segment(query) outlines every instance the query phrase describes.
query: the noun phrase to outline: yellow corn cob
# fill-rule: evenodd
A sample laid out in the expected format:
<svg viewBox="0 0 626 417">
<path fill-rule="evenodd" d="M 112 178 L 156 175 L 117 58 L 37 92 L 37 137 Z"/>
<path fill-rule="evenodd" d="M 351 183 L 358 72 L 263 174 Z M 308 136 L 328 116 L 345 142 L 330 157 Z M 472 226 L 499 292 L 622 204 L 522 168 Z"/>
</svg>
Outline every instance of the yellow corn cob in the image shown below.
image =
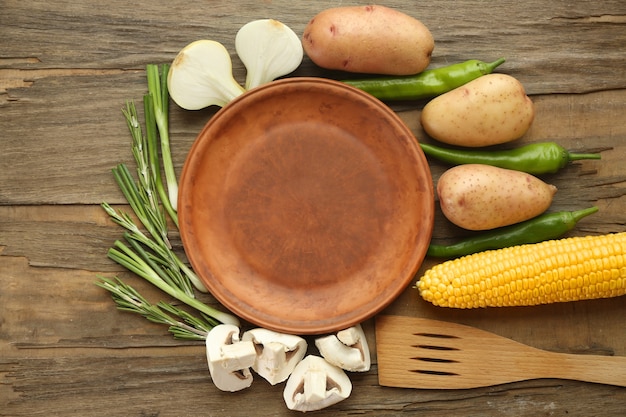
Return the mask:
<svg viewBox="0 0 626 417">
<path fill-rule="evenodd" d="M 425 300 L 442 307 L 467 308 L 502 306 L 523 306 L 620 296 L 626 294 L 626 232 L 597 236 L 575 237 L 482 252 L 441 263 L 426 271 L 417 283 L 418 292 Z"/>
</svg>

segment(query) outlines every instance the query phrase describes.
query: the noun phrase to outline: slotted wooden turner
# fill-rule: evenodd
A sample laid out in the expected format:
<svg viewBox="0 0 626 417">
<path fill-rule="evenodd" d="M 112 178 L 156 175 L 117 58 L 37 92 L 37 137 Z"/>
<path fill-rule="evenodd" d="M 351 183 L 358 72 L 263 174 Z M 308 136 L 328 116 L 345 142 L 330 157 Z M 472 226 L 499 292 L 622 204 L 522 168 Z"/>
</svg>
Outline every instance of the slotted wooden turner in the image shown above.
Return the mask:
<svg viewBox="0 0 626 417">
<path fill-rule="evenodd" d="M 626 386 L 626 357 L 569 354 L 550 352 L 525 345 L 504 337 L 472 327 L 448 322 L 419 318 L 396 316 L 379 316 L 376 320 L 376 338 L 379 379 L 379 384 L 385 386 L 428 389 L 462 389 L 488 386 L 531 379 L 552 378 L 575 380 L 621 386 Z"/>
</svg>

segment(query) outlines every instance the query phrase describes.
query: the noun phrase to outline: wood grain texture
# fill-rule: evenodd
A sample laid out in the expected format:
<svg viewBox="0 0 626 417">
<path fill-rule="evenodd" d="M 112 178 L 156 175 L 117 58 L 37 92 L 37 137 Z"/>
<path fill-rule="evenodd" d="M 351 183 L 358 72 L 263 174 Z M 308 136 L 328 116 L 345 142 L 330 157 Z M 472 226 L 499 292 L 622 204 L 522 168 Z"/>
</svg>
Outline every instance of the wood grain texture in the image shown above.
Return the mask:
<svg viewBox="0 0 626 417">
<path fill-rule="evenodd" d="M 557 378 L 590 382 L 626 387 L 626 356 L 616 356 L 551 352 L 535 348 L 475 327 L 461 325 L 452 322 L 414 317 L 387 315 L 379 315 L 376 319 L 376 335 L 379 382 L 382 386 L 425 389 L 465 389 L 498 385 L 527 380 Z"/>
<path fill-rule="evenodd" d="M 127 99 L 139 102 L 146 91 L 145 64 L 169 62 L 184 45 L 201 37 L 219 40 L 231 51 L 235 77 L 242 83 L 246 73 L 233 48 L 236 31 L 249 20 L 270 17 L 280 20 L 301 34 L 308 20 L 322 9 L 347 4 L 337 1 L 244 0 L 227 2 L 174 0 L 167 2 L 1 0 L 0 9 L 0 416 L 173 416 L 197 414 L 215 416 L 292 416 L 282 401 L 282 385 L 273 387 L 257 377 L 251 389 L 235 394 L 218 392 L 210 381 L 202 343 L 175 341 L 164 328 L 140 317 L 117 311 L 108 294 L 94 285 L 98 275 L 123 277 L 153 302 L 165 296 L 107 259 L 105 253 L 122 232 L 98 206 L 103 201 L 118 205 L 125 204 L 109 170 L 119 162 L 131 164 L 130 139 L 121 111 Z M 559 187 L 552 210 L 575 209 L 597 204 L 600 212 L 583 220 L 572 234 L 603 233 L 624 230 L 626 195 L 626 64 L 626 4 L 623 0 L 498 2 L 438 0 L 431 2 L 396 0 L 383 2 L 422 20 L 431 30 L 436 40 L 432 68 L 472 58 L 492 60 L 504 55 L 508 61 L 498 69 L 521 80 L 536 105 L 537 116 L 531 129 L 519 143 L 553 139 L 572 151 L 601 151 L 602 161 L 580 161 L 545 179 Z M 349 399 L 316 415 L 324 416 L 473 415 L 490 416 L 589 415 L 623 416 L 626 390 L 620 387 L 552 379 L 522 382 L 469 390 L 440 391 L 387 388 L 378 385 L 373 320 L 364 323 L 375 363 L 368 373 L 351 375 L 355 390 Z M 419 300 L 413 288 L 408 288 L 385 313 L 448 320 L 481 328 L 537 348 L 558 352 L 626 356 L 625 305 L 623 298 L 514 309 L 459 311 L 436 308 Z M 179 173 L 196 134 L 215 112 L 215 108 L 188 113 L 172 105 L 171 124 L 174 162 Z M 392 105 L 419 139 L 428 141 L 418 123 L 422 102 Z M 437 212 L 434 238 L 445 242 L 467 233 L 452 226 Z M 293 76 L 321 76 L 340 79 L 348 75 L 319 69 L 307 58 Z M 430 162 L 434 181 L 447 166 Z M 176 250 L 184 255 L 177 233 L 171 233 Z M 203 301 L 218 306 L 210 295 L 201 295 Z M 437 262 L 427 259 L 421 271 Z"/>
</svg>

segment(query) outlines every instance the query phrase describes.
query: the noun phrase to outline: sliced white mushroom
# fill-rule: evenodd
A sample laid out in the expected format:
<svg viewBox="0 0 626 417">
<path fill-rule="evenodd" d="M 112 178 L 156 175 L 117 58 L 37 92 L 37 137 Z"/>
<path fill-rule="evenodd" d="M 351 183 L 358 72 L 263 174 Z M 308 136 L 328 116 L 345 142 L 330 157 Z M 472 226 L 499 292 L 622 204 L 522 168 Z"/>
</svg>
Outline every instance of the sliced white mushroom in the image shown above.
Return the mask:
<svg viewBox="0 0 626 417">
<path fill-rule="evenodd" d="M 206 345 L 207 359 L 210 373 L 213 381 L 217 388 L 223 391 L 228 391 L 232 392 L 241 390 L 248 387 L 252 384 L 253 378 L 249 368 L 254 364 L 256 356 L 256 351 L 254 345 L 251 341 L 240 341 L 239 336 L 239 327 L 229 324 L 220 324 L 211 329 L 206 338 Z"/>
<path fill-rule="evenodd" d="M 237 83 L 232 74 L 232 63 L 229 53 L 221 43 L 211 40 L 197 40 L 184 47 L 177 55 L 170 67 L 168 75 L 168 87 L 170 95 L 176 104 L 187 110 L 198 110 L 212 105 L 223 106 L 244 92 L 243 87 Z"/>
<path fill-rule="evenodd" d="M 334 335 L 328 335 L 316 339 L 315 344 L 322 356 L 330 363 L 348 371 L 361 372 L 369 371 L 371 364 L 370 353 L 368 343 L 361 325 L 357 325 L 341 331 Z"/>
<path fill-rule="evenodd" d="M 253 342 L 257 353 L 256 359 L 252 369 L 265 379 L 272 385 L 285 381 L 289 376 L 295 367 L 302 359 L 306 353 L 307 347 L 306 340 L 299 336 L 281 333 L 262 328 L 255 328 L 245 332 L 242 337 L 242 341 L 249 341 Z"/>
<path fill-rule="evenodd" d="M 297 69 L 303 59 L 303 49 L 301 41 L 296 33 L 283 23 L 273 19 L 260 19 L 248 23 L 241 27 L 236 36 L 235 41 L 236 52 L 247 69 L 245 88 L 250 89 L 263 84 L 290 73 Z"/>
<path fill-rule="evenodd" d="M 299 362 L 287 381 L 283 394 L 284 401 L 289 409 L 305 412 L 323 409 L 339 402 L 349 397 L 352 389 L 352 383 L 343 370 L 329 363 L 319 356 L 309 355 Z"/>
</svg>

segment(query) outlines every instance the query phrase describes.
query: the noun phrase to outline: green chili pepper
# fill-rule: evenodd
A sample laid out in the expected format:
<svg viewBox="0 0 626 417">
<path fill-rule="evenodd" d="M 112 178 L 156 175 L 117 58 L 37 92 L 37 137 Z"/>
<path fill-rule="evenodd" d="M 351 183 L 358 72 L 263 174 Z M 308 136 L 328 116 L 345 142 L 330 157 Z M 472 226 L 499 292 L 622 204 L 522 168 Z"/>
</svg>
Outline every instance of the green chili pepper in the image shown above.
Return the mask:
<svg viewBox="0 0 626 417">
<path fill-rule="evenodd" d="M 487 63 L 477 60 L 470 60 L 445 67 L 427 70 L 414 75 L 404 76 L 386 76 L 357 80 L 344 80 L 343 82 L 367 92 L 381 100 L 414 100 L 430 98 L 440 95 L 463 85 L 483 75 L 489 74 L 497 67 L 506 61 L 503 57 L 493 62 Z"/>
<path fill-rule="evenodd" d="M 534 243 L 557 238 L 574 228 L 581 219 L 598 211 L 598 207 L 593 207 L 576 211 L 564 211 L 552 213 L 547 213 L 521 223 L 496 229 L 462 240 L 450 245 L 442 245 L 430 244 L 427 252 L 428 256 L 443 258 L 455 258 L 486 250 L 503 248 L 523 244 Z"/>
<path fill-rule="evenodd" d="M 555 173 L 572 161 L 586 159 L 600 159 L 601 155 L 597 153 L 571 153 L 561 146 L 554 142 L 544 142 L 531 144 L 514 149 L 500 151 L 444 148 L 428 144 L 419 143 L 425 154 L 441 161 L 457 165 L 462 164 L 483 164 L 526 172 L 535 175 L 550 173 Z"/>
</svg>

